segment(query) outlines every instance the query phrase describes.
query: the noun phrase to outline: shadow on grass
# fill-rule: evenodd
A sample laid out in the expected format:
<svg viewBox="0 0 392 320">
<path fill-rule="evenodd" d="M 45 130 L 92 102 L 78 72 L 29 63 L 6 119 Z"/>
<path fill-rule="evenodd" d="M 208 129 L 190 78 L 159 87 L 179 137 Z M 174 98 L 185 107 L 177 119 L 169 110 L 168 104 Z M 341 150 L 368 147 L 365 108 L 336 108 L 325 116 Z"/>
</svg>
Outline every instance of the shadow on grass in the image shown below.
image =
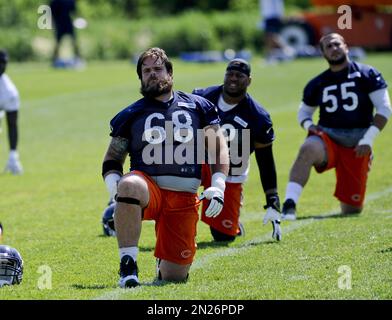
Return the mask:
<svg viewBox="0 0 392 320">
<path fill-rule="evenodd" d="M 297 216 L 297 220 L 302 220 L 313 219 L 317 220 L 330 219 L 350 218 L 357 218 L 361 215 L 359 213 L 353 214 L 334 213 L 333 214 L 325 215 L 314 215 L 298 217 Z"/>
<path fill-rule="evenodd" d="M 220 248 L 225 247 L 229 248 L 236 249 L 243 247 L 255 246 L 264 245 L 276 244 L 280 242 L 273 240 L 263 240 L 265 241 L 255 240 L 254 242 L 250 241 L 246 241 L 246 238 L 244 238 L 244 242 L 240 242 L 240 238 L 236 243 L 235 239 L 234 241 L 221 241 L 217 242 L 213 240 L 209 241 L 211 242 L 206 241 L 200 242 L 197 243 L 197 250 L 209 248 Z M 235 246 L 233 245 L 230 246 L 230 244 L 236 244 Z"/>
<path fill-rule="evenodd" d="M 73 289 L 82 290 L 99 290 L 116 289 L 120 289 L 117 285 L 113 284 L 113 285 L 94 284 L 92 285 L 74 284 L 71 286 Z M 153 281 L 149 282 L 142 282 L 141 285 L 133 288 L 125 288 L 128 289 L 134 289 L 139 288 L 144 286 L 149 287 L 159 287 L 171 284 L 184 284 L 188 281 L 180 281 L 174 282 L 155 279 Z"/>
<path fill-rule="evenodd" d="M 154 250 L 156 248 L 152 247 L 145 247 L 139 246 L 139 251 L 142 252 L 150 252 Z M 112 236 L 108 236 L 101 234 L 97 236 L 100 238 L 103 238 L 114 239 L 114 241 L 116 241 L 116 237 Z"/>
<path fill-rule="evenodd" d="M 177 284 L 175 285 L 182 284 L 186 284 L 187 282 L 187 280 L 181 281 L 171 281 L 159 280 L 155 278 L 152 282 L 146 282 L 142 283 L 142 286 L 156 287 L 160 287 L 172 284 Z"/>
<path fill-rule="evenodd" d="M 377 252 L 381 253 L 392 253 L 392 247 L 388 247 L 390 248 L 380 250 L 380 251 Z"/>
<path fill-rule="evenodd" d="M 92 290 L 109 289 L 116 289 L 117 287 L 118 286 L 110 285 L 104 285 L 100 284 L 92 285 L 74 284 L 71 287 L 75 289 L 82 290 Z"/>
<path fill-rule="evenodd" d="M 230 244 L 235 243 L 235 241 L 216 241 L 213 240 L 209 241 L 205 241 L 197 242 L 197 249 L 214 248 L 229 247 Z"/>
</svg>

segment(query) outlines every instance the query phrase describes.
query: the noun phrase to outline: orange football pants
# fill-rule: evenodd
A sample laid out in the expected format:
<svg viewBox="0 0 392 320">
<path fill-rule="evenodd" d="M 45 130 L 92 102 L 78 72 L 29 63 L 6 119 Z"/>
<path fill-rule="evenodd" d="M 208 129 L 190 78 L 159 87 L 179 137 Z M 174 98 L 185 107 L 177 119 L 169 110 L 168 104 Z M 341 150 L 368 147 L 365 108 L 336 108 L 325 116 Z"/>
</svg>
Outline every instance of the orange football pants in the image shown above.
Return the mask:
<svg viewBox="0 0 392 320">
<path fill-rule="evenodd" d="M 202 207 L 202 211 L 201 220 L 210 226 L 219 231 L 225 234 L 234 236 L 238 234 L 239 230 L 239 222 L 240 210 L 242 206 L 242 192 L 243 190 L 242 183 L 232 183 L 226 182 L 226 186 L 224 196 L 224 205 L 221 213 L 215 218 L 206 217 L 205 212 L 208 207 L 210 201 L 206 199 L 203 200 Z M 211 171 L 209 165 L 203 163 L 202 172 L 202 184 L 205 189 L 211 186 Z"/>
<path fill-rule="evenodd" d="M 330 169 L 335 168 L 336 178 L 336 184 L 334 196 L 342 202 L 356 207 L 360 207 L 364 204 L 368 172 L 370 171 L 372 155 L 368 155 L 363 157 L 357 157 L 354 148 L 349 148 L 339 145 L 335 142 L 325 133 L 320 131 L 317 135 L 322 139 L 325 144 L 328 160 L 327 165 L 321 168 L 315 166 L 316 172 L 321 173 Z"/>
<path fill-rule="evenodd" d="M 135 170 L 130 173 L 141 176 L 147 183 L 149 191 L 150 197 L 148 205 L 143 211 L 143 220 L 155 220 L 156 245 L 154 255 L 158 258 L 182 265 L 191 264 L 195 255 L 197 246 L 195 241 L 198 216 L 198 211 L 200 204 L 200 200 L 198 200 L 197 194 L 186 192 L 173 191 L 162 189 L 146 174 L 140 171 Z"/>
</svg>

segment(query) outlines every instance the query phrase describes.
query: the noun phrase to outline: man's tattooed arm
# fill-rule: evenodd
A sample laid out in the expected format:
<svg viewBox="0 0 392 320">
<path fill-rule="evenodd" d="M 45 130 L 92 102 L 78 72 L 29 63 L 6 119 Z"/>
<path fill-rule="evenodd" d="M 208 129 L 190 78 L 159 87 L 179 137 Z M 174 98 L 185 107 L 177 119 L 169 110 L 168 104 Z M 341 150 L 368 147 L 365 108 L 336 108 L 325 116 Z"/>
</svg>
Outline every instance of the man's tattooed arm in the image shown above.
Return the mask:
<svg viewBox="0 0 392 320">
<path fill-rule="evenodd" d="M 104 158 L 103 162 L 110 161 L 115 161 L 122 165 L 124 164 L 126 157 L 128 153 L 128 148 L 129 140 L 121 137 L 113 137 L 111 141 L 107 151 Z M 114 172 L 117 170 L 111 170 L 107 172 L 106 172 L 105 176 L 106 175 L 112 172 Z"/>
<path fill-rule="evenodd" d="M 121 137 L 113 137 L 111 141 L 106 154 L 104 160 L 115 160 L 120 162 L 123 164 L 127 155 L 127 151 L 129 140 Z"/>
</svg>

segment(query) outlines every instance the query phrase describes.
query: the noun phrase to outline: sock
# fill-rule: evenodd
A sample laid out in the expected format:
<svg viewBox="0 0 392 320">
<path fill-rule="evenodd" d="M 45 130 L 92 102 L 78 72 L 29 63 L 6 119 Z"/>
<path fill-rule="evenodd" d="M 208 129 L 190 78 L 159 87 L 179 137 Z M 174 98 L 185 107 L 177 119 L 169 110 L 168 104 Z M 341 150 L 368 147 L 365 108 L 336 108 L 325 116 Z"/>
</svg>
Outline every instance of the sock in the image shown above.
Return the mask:
<svg viewBox="0 0 392 320">
<path fill-rule="evenodd" d="M 285 200 L 290 199 L 292 199 L 296 204 L 303 190 L 303 187 L 299 184 L 295 182 L 289 182 L 286 188 L 286 195 Z"/>
<path fill-rule="evenodd" d="M 10 150 L 9 154 L 9 158 L 13 160 L 17 160 L 19 159 L 19 155 L 17 150 Z"/>
<path fill-rule="evenodd" d="M 119 248 L 120 260 L 126 255 L 131 256 L 136 263 L 138 252 L 138 247 L 134 246 L 132 247 L 127 247 Z"/>
</svg>

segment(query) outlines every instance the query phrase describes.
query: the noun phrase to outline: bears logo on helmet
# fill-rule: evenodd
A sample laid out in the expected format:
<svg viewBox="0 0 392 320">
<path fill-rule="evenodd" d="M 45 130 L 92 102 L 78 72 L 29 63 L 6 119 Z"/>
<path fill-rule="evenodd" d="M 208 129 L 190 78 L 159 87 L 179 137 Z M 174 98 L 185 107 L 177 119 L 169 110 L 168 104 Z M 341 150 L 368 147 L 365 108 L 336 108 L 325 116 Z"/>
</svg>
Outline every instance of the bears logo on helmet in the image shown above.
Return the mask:
<svg viewBox="0 0 392 320">
<path fill-rule="evenodd" d="M 0 288 L 4 285 L 9 285 L 20 284 L 22 280 L 23 276 L 23 261 L 19 253 L 16 249 L 6 245 L 0 245 Z"/>
<path fill-rule="evenodd" d="M 109 236 L 116 236 L 114 224 L 114 217 L 115 202 L 113 202 L 104 210 L 102 218 L 103 231 L 104 235 Z"/>
</svg>

